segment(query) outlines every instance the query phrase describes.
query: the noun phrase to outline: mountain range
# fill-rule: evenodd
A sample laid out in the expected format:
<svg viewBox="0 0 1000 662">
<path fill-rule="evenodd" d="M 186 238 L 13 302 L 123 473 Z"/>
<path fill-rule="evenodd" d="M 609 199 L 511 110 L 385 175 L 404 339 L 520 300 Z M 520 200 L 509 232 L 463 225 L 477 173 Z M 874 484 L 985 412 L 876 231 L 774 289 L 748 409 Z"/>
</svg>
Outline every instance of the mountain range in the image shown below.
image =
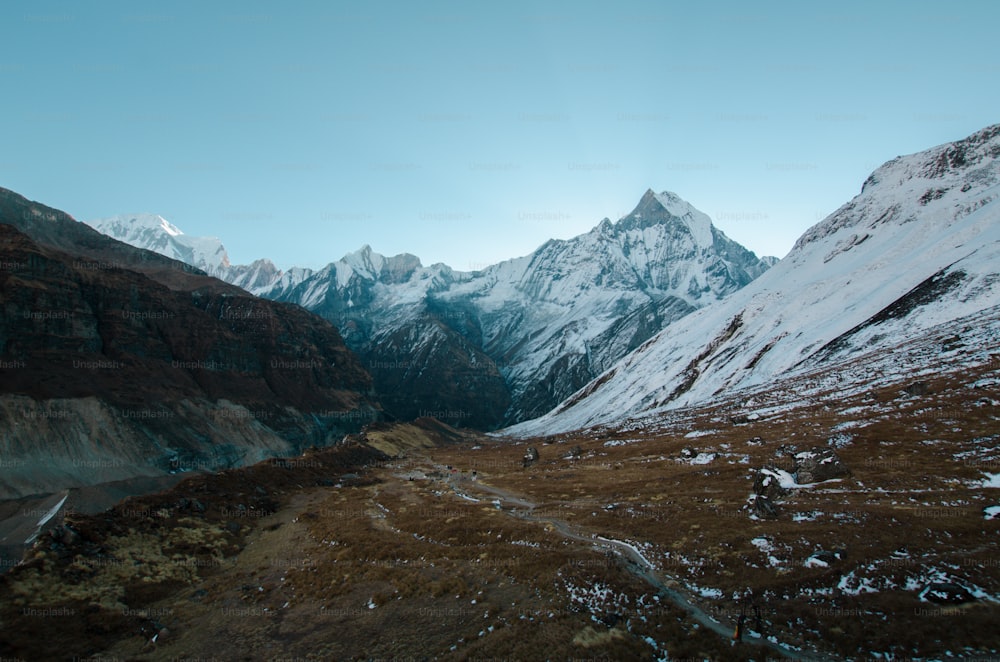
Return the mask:
<svg viewBox="0 0 1000 662">
<path fill-rule="evenodd" d="M 648 421 L 670 410 L 744 392 L 746 401 L 775 389 L 778 381 L 853 363 L 854 373 L 841 368 L 836 388 L 846 391 L 869 388 L 880 381 L 902 374 L 960 368 L 969 361 L 989 361 L 1000 345 L 997 327 L 1000 313 L 1000 125 L 994 125 L 961 140 L 887 162 L 872 173 L 857 196 L 807 231 L 784 259 L 757 280 L 722 301 L 685 317 L 635 350 L 545 416 L 513 428 L 511 433 L 525 435 L 551 434 L 598 425 L 617 425 L 630 418 Z M 915 352 L 913 345 L 931 342 L 930 352 Z"/>
<path fill-rule="evenodd" d="M 95 223 L 155 252 L 107 236 L 65 214 L 0 188 L 0 570 L 0 654 L 25 659 L 203 657 L 225 640 L 240 659 L 263 659 L 278 650 L 333 659 L 419 653 L 466 660 L 483 654 L 521 659 L 598 654 L 614 659 L 763 659 L 773 653 L 794 659 L 978 659 L 995 651 L 1000 585 L 994 551 L 1000 482 L 1000 130 L 998 124 L 955 142 L 891 160 L 870 174 L 859 194 L 806 232 L 781 262 L 757 258 L 715 230 L 708 218 L 671 193 L 646 192 L 633 212 L 573 239 L 548 241 L 533 254 L 469 273 L 363 248 L 319 270 L 279 270 L 267 260 L 231 266 L 219 240 L 189 237 L 157 215 L 129 216 Z M 457 430 L 429 417 L 485 428 L 520 421 L 499 431 Z M 859 613 L 880 624 L 877 629 L 859 627 Z"/>
<path fill-rule="evenodd" d="M 319 270 L 295 268 L 282 272 L 267 260 L 231 266 L 219 240 L 191 238 L 156 216 L 119 217 L 92 223 L 127 241 L 182 258 L 262 297 L 301 305 L 334 323 L 370 372 L 388 415 L 404 419 L 430 414 L 453 424 L 486 429 L 514 425 L 514 434 L 549 434 L 645 416 L 708 400 L 723 392 L 764 390 L 779 379 L 865 355 L 891 374 L 894 352 L 902 344 L 997 306 L 997 127 L 988 127 L 965 139 L 892 160 L 873 172 L 856 197 L 803 234 L 785 260 L 759 259 L 717 230 L 706 216 L 672 193 L 647 191 L 633 211 L 616 222 L 605 219 L 589 232 L 568 240 L 550 240 L 533 253 L 472 272 L 460 272 L 441 264 L 425 266 L 413 255 L 381 256 L 366 246 Z"/>
<path fill-rule="evenodd" d="M 440 263 L 426 267 L 413 255 L 382 256 L 366 246 L 318 270 L 298 268 L 281 271 L 267 259 L 247 265 L 231 265 L 219 239 L 189 237 L 160 217 L 147 214 L 116 217 L 89 222 L 92 226 L 122 241 L 185 261 L 258 296 L 301 305 L 335 324 L 371 374 L 387 413 L 403 420 L 429 414 L 451 424 L 488 429 L 539 417 L 652 336 L 692 312 L 717 301 L 751 282 L 777 261 L 774 257 L 761 259 L 720 232 L 707 216 L 673 193 L 647 191 L 632 212 L 614 223 L 605 217 L 592 231 L 568 240 L 550 240 L 531 254 L 472 272 L 460 272 Z"/>
</svg>

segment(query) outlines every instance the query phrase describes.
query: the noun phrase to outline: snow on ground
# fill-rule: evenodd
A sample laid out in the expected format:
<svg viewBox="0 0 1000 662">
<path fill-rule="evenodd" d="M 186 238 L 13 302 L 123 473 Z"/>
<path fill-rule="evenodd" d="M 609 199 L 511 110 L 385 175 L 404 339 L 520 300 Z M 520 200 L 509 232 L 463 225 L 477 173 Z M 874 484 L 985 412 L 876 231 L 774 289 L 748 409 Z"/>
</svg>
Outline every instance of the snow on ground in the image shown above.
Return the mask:
<svg viewBox="0 0 1000 662">
<path fill-rule="evenodd" d="M 770 565 L 775 567 L 780 566 L 787 562 L 775 556 L 772 552 L 777 551 L 772 541 L 763 537 L 757 537 L 750 541 L 758 550 L 766 556 Z"/>
<path fill-rule="evenodd" d="M 641 561 L 647 568 L 654 569 L 655 567 L 638 548 L 635 544 L 625 541 L 618 540 L 597 536 L 597 539 L 606 542 L 608 542 L 627 547 L 634 552 Z"/>
<path fill-rule="evenodd" d="M 717 588 L 703 587 L 693 584 L 688 584 L 687 586 L 692 592 L 705 598 L 714 599 L 721 599 L 724 594 L 722 590 Z"/>
<path fill-rule="evenodd" d="M 41 532 L 43 527 L 58 513 L 68 498 L 69 492 L 67 491 L 60 500 L 45 513 L 41 516 L 36 525 L 34 533 L 26 539 L 25 544 L 30 544 L 36 539 Z"/>
<path fill-rule="evenodd" d="M 633 439 L 616 439 L 607 441 L 603 443 L 603 447 L 611 447 L 622 446 L 642 441 L 642 438 L 635 438 Z"/>
<path fill-rule="evenodd" d="M 579 586 L 569 579 L 563 578 L 564 588 L 568 594 L 571 603 L 587 610 L 591 615 L 591 619 L 596 622 L 600 620 L 600 616 L 607 613 L 619 613 L 626 610 L 632 602 L 630 596 L 624 593 L 617 593 L 604 583 L 597 581 L 586 586 Z"/>
<path fill-rule="evenodd" d="M 677 458 L 681 461 L 693 465 L 705 465 L 709 464 L 716 459 L 717 455 L 716 453 L 708 452 L 699 452 L 696 456 L 689 458 Z"/>
<path fill-rule="evenodd" d="M 822 511 L 812 511 L 808 513 L 797 513 L 792 516 L 792 520 L 796 522 L 810 521 L 814 521 L 820 517 L 824 514 Z"/>
<path fill-rule="evenodd" d="M 684 435 L 684 438 L 695 438 L 707 436 L 711 436 L 716 434 L 720 431 L 711 429 L 709 430 L 694 430 L 689 432 Z"/>
<path fill-rule="evenodd" d="M 842 576 L 837 585 L 837 589 L 841 591 L 846 595 L 856 596 L 865 593 L 876 593 L 880 591 L 874 584 L 874 578 L 860 578 L 856 577 L 856 569 Z"/>
<path fill-rule="evenodd" d="M 987 474 L 987 476 L 981 483 L 982 487 L 989 488 L 1000 488 L 1000 473 L 996 473 L 992 474 Z"/>
<path fill-rule="evenodd" d="M 785 489 L 806 489 L 841 481 L 841 479 L 836 478 L 814 483 L 801 484 L 797 483 L 793 475 L 786 471 L 776 468 L 762 468 L 760 472 L 777 480 L 780 486 Z"/>
</svg>

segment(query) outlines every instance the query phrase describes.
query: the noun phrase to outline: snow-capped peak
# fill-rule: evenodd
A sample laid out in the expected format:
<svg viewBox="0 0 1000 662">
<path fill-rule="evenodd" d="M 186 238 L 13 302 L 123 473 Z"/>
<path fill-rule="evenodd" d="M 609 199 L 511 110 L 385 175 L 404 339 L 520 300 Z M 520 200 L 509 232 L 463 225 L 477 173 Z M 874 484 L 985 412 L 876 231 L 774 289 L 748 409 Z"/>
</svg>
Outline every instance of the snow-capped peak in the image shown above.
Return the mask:
<svg viewBox="0 0 1000 662">
<path fill-rule="evenodd" d="M 156 217 L 160 222 L 160 226 L 164 231 L 172 236 L 179 236 L 184 234 L 181 230 L 162 217 L 157 215 Z"/>
<path fill-rule="evenodd" d="M 490 424 L 542 414 L 633 348 L 682 317 L 746 285 L 767 269 L 769 265 L 713 228 L 710 219 L 674 193 L 645 193 L 634 212 L 614 223 L 605 218 L 591 231 L 566 240 L 551 240 L 532 253 L 467 274 L 439 264 L 423 267 L 416 256 L 405 253 L 386 257 L 366 245 L 319 270 L 291 269 L 283 273 L 267 261 L 227 269 L 218 276 L 263 297 L 296 303 L 321 314 L 340 328 L 350 347 L 365 357 L 416 356 L 406 388 L 399 385 L 397 371 L 374 378 L 392 381 L 393 396 L 464 412 L 478 393 L 464 390 L 459 399 L 435 402 L 421 400 L 437 389 L 419 381 L 426 367 L 427 375 L 462 374 L 503 381 L 492 393 L 500 410 L 491 414 Z M 167 240 L 178 242 L 189 238 L 171 235 L 158 225 L 154 233 L 130 242 L 165 252 Z M 505 413 L 504 397 L 509 395 L 510 409 Z M 129 234 L 119 228 L 118 237 Z"/>
<path fill-rule="evenodd" d="M 701 249 L 710 248 L 714 243 L 711 218 L 674 193 L 667 190 L 656 194 L 652 189 L 648 189 L 632 212 L 619 220 L 617 226 L 623 229 L 642 229 L 657 225 L 673 223 L 687 229 L 695 244 Z"/>
<path fill-rule="evenodd" d="M 180 229 L 159 215 L 150 213 L 140 213 L 136 214 L 123 214 L 87 222 L 87 224 L 98 229 L 114 229 L 117 233 L 134 235 L 143 231 L 162 231 L 171 236 L 179 236 L 184 234 Z"/>
<path fill-rule="evenodd" d="M 384 264 L 385 260 L 384 256 L 373 251 L 370 245 L 364 244 L 359 250 L 346 254 L 340 261 L 349 266 L 356 271 L 372 280 L 376 279 Z"/>
<path fill-rule="evenodd" d="M 869 356 L 861 365 L 875 374 L 893 374 L 899 370 L 898 347 L 924 341 L 931 329 L 964 340 L 971 327 L 966 321 L 980 314 L 995 320 L 1000 312 L 1000 126 L 994 125 L 962 140 L 889 161 L 869 176 L 860 194 L 804 234 L 788 256 L 753 282 L 719 302 L 688 315 L 633 351 L 546 415 L 512 429 L 515 434 L 551 434 L 598 425 L 616 424 L 632 417 L 654 416 L 671 408 L 709 403 L 722 396 L 767 390 L 778 381 Z"/>
<path fill-rule="evenodd" d="M 218 275 L 230 266 L 227 252 L 219 239 L 215 237 L 193 237 L 188 235 L 160 215 L 148 213 L 118 215 L 107 218 L 87 221 L 86 224 L 107 235 L 131 245 L 150 250 L 187 263 L 204 270 L 212 275 Z"/>
</svg>

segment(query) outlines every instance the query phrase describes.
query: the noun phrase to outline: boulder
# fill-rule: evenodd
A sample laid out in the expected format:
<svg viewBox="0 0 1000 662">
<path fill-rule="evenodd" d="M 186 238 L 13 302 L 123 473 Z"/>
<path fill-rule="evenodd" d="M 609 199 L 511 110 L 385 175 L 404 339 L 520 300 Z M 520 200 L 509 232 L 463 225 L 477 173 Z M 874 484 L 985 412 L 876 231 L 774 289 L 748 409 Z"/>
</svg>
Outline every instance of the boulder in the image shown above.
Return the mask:
<svg viewBox="0 0 1000 662">
<path fill-rule="evenodd" d="M 777 477 L 766 469 L 757 470 L 754 480 L 753 487 L 753 491 L 755 495 L 765 497 L 772 500 L 782 497 L 786 494 L 786 490 L 781 486 Z"/>
<path fill-rule="evenodd" d="M 799 452 L 794 455 L 794 472 L 797 484 L 807 484 L 820 482 L 848 475 L 849 471 L 834 450 L 827 448 L 815 448 L 811 450 Z"/>
<path fill-rule="evenodd" d="M 809 557 L 809 561 L 815 560 L 827 566 L 832 565 L 839 561 L 843 560 L 846 556 L 846 550 L 818 550 Z"/>
<path fill-rule="evenodd" d="M 48 533 L 54 542 L 67 548 L 75 547 L 80 541 L 80 534 L 75 530 L 69 526 L 64 524 L 59 524 Z"/>
<path fill-rule="evenodd" d="M 528 447 L 523 457 L 523 467 L 527 467 L 531 465 L 538 460 L 539 456 L 537 449 L 534 447 Z"/>
<path fill-rule="evenodd" d="M 776 519 L 778 516 L 778 510 L 775 504 L 766 496 L 753 494 L 750 498 L 748 503 L 749 509 L 751 514 L 756 516 L 761 519 Z"/>
<path fill-rule="evenodd" d="M 921 599 L 940 604 L 962 604 L 976 600 L 968 589 L 958 584 L 947 582 L 934 582 L 925 586 L 921 591 L 918 597 Z"/>
</svg>

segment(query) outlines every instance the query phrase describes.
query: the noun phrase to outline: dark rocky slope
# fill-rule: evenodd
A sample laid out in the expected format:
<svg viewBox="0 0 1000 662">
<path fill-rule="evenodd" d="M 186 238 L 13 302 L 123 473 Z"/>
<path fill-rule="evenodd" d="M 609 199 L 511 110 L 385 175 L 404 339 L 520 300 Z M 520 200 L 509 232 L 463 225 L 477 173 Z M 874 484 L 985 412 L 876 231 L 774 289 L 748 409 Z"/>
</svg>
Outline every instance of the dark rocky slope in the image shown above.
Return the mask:
<svg viewBox="0 0 1000 662">
<path fill-rule="evenodd" d="M 233 466 L 336 441 L 379 415 L 370 376 L 331 324 L 297 306 L 261 300 L 178 262 L 107 238 L 65 214 L 0 189 L 0 307 L 0 452 L 5 460 L 0 496 L 11 497 L 170 471 Z"/>
</svg>

